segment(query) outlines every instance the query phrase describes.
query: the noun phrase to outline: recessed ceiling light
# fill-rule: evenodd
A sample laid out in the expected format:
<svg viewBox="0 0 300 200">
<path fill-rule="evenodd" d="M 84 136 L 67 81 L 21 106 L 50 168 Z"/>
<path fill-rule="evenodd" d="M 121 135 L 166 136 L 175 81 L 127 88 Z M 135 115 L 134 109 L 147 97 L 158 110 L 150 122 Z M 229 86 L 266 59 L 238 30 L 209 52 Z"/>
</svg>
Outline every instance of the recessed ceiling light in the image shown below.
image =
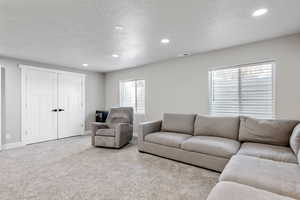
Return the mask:
<svg viewBox="0 0 300 200">
<path fill-rule="evenodd" d="M 83 67 L 88 67 L 88 64 L 82 64 Z"/>
<path fill-rule="evenodd" d="M 117 54 L 112 54 L 113 59 L 114 58 L 118 58 L 120 56 Z"/>
<path fill-rule="evenodd" d="M 161 38 L 161 42 L 162 44 L 166 44 L 170 43 L 170 40 L 166 38 L 162 39 Z"/>
<path fill-rule="evenodd" d="M 259 9 L 253 12 L 252 16 L 255 17 L 261 16 L 267 13 L 268 11 L 268 9 L 264 8 L 260 9 Z"/>
<path fill-rule="evenodd" d="M 120 25 L 116 25 L 118 26 L 115 26 L 115 30 L 116 30 L 120 31 L 124 29 L 124 27 Z"/>
</svg>

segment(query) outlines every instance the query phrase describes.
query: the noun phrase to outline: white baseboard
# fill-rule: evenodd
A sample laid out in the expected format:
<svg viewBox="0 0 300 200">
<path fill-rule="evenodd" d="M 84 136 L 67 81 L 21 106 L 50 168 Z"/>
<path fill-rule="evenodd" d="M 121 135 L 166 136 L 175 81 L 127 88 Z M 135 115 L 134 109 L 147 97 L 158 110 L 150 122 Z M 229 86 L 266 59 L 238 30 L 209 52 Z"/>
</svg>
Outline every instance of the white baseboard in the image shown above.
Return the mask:
<svg viewBox="0 0 300 200">
<path fill-rule="evenodd" d="M 26 145 L 21 142 L 15 142 L 17 143 L 13 143 L 3 144 L 1 149 L 4 150 L 10 149 L 17 148 L 25 146 Z"/>
<path fill-rule="evenodd" d="M 26 144 L 22 142 L 15 142 L 17 143 L 12 143 L 4 144 L 1 146 L 0 144 L 0 150 L 5 150 L 17 148 L 25 146 Z M 82 135 L 84 136 L 85 135 L 91 135 L 92 131 L 90 130 L 86 130 Z"/>
</svg>

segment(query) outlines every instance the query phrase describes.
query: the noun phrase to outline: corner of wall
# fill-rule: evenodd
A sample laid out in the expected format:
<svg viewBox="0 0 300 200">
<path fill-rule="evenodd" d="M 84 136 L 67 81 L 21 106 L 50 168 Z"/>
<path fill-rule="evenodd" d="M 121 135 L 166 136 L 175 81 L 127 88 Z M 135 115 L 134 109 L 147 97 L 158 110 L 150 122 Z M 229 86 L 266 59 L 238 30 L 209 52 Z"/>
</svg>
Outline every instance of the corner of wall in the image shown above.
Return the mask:
<svg viewBox="0 0 300 200">
<path fill-rule="evenodd" d="M 103 83 L 103 87 L 104 87 L 103 91 L 104 95 L 103 94 L 104 101 L 104 105 L 103 109 L 106 110 L 107 108 L 107 104 L 106 106 L 107 100 L 107 86 L 106 88 L 107 84 L 107 73 L 102 73 L 103 75 L 103 81 L 104 79 Z"/>
</svg>

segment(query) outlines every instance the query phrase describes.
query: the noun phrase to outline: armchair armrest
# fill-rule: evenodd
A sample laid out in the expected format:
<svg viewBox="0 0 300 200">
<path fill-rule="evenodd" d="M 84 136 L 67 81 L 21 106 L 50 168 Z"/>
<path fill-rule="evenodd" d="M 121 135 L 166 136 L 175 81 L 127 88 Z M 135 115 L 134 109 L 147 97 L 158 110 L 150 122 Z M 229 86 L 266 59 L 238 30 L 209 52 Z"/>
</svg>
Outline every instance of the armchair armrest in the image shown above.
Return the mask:
<svg viewBox="0 0 300 200">
<path fill-rule="evenodd" d="M 116 128 L 115 142 L 116 142 L 117 147 L 120 147 L 126 144 L 132 139 L 133 133 L 133 126 L 131 124 L 127 123 L 120 123 Z"/>
<path fill-rule="evenodd" d="M 91 122 L 90 124 L 92 127 L 92 134 L 91 141 L 92 145 L 95 145 L 95 137 L 97 130 L 103 128 L 107 128 L 107 124 L 106 123 L 96 122 Z"/>
<path fill-rule="evenodd" d="M 98 122 L 91 122 L 90 124 L 94 127 L 108 126 L 107 125 L 106 123 Z"/>
<path fill-rule="evenodd" d="M 106 123 L 98 122 L 92 122 L 90 123 L 92 127 L 92 135 L 95 135 L 97 130 L 103 128 L 101 129 L 105 128 L 109 128 L 108 127 Z"/>
</svg>

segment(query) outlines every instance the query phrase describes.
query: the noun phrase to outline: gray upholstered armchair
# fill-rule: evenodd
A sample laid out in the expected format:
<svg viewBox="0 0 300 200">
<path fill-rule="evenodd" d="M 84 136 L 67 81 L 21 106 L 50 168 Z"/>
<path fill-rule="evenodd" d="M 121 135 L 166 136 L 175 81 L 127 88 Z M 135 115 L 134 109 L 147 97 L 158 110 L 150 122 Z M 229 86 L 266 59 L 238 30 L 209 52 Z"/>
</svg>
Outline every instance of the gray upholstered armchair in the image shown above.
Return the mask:
<svg viewBox="0 0 300 200">
<path fill-rule="evenodd" d="M 133 134 L 133 107 L 120 107 L 118 108 L 111 108 L 105 123 L 93 122 L 92 124 L 93 128 L 92 137 L 92 145 L 95 146 L 103 147 L 120 148 L 125 145 L 129 143 L 132 138 Z"/>
</svg>

